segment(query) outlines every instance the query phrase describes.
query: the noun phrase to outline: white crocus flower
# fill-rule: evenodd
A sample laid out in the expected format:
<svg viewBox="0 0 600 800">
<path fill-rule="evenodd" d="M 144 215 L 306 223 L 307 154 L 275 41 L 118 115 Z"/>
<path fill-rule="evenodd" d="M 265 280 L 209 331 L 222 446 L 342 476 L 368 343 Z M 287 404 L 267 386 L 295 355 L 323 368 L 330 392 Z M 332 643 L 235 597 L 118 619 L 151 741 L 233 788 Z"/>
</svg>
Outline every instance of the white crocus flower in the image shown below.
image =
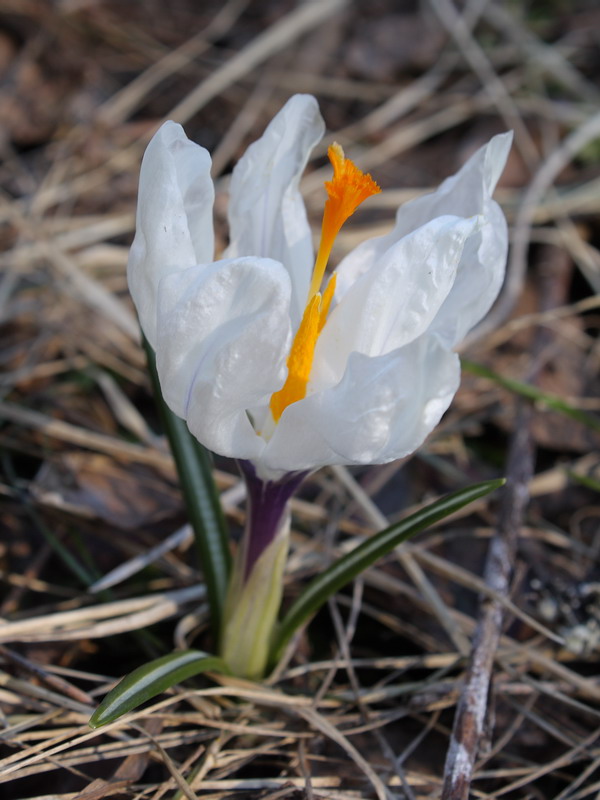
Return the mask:
<svg viewBox="0 0 600 800">
<path fill-rule="evenodd" d="M 145 335 L 156 352 L 157 368 L 165 401 L 203 445 L 217 453 L 239 459 L 248 492 L 246 524 L 229 582 L 222 624 L 220 652 L 234 674 L 257 679 L 266 671 L 281 597 L 289 533 L 288 499 L 308 472 L 324 464 L 384 463 L 414 451 L 438 422 L 458 388 L 460 368 L 454 346 L 488 310 L 502 284 L 507 250 L 506 220 L 491 195 L 509 154 L 511 134 L 497 136 L 434 193 L 402 206 L 391 234 L 366 241 L 348 255 L 321 289 L 332 245 L 343 223 L 379 186 L 345 157 L 339 144 L 328 148 L 335 175 L 328 183 L 319 250 L 314 258 L 309 225 L 298 185 L 311 151 L 325 131 L 315 98 L 299 95 L 292 98 L 271 122 L 262 138 L 251 146 L 233 172 L 229 207 L 230 245 L 220 260 L 214 261 L 213 193 L 208 152 L 187 139 L 180 125 L 166 122 L 150 142 L 142 163 L 136 233 L 128 265 L 129 284 Z"/>
<path fill-rule="evenodd" d="M 434 193 L 401 206 L 392 233 L 366 241 L 343 259 L 321 297 L 321 282 L 335 233 L 362 200 L 379 189 L 334 146 L 329 149 L 335 176 L 330 183 L 319 253 L 315 267 L 310 230 L 298 185 L 311 151 L 325 131 L 315 98 L 297 94 L 276 115 L 260 140 L 251 145 L 233 172 L 229 210 L 230 245 L 221 259 L 214 261 L 213 192 L 208 151 L 189 141 L 180 125 L 167 121 L 149 143 L 141 169 L 136 233 L 128 265 L 129 285 L 145 334 L 156 352 L 158 371 L 165 400 L 203 445 L 221 455 L 250 460 L 263 481 L 329 464 L 385 463 L 414 451 L 438 423 L 459 385 L 459 359 L 452 349 L 489 309 L 502 284 L 507 252 L 506 220 L 491 196 L 508 156 L 511 134 L 497 135 Z"/>
</svg>

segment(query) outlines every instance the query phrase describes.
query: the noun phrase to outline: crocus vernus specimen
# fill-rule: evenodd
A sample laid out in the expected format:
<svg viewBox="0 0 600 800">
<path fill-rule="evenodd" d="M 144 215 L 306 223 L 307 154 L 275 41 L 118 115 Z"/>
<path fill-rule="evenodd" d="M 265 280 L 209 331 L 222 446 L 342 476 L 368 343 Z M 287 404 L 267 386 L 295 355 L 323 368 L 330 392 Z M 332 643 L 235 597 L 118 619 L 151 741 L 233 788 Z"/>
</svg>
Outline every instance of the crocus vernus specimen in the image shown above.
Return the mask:
<svg viewBox="0 0 600 800">
<path fill-rule="evenodd" d="M 328 148 L 334 176 L 325 185 L 327 194 L 317 258 L 298 185 L 311 151 L 325 131 L 315 98 L 299 95 L 292 97 L 238 163 L 231 178 L 229 213 L 230 244 L 219 260 L 215 260 L 212 213 L 214 196 L 209 152 L 187 139 L 180 125 L 167 121 L 148 145 L 141 169 L 136 233 L 128 265 L 129 284 L 144 333 L 154 349 L 164 400 L 203 445 L 219 454 L 238 459 L 247 483 L 249 504 L 245 536 L 240 547 L 227 602 L 222 654 L 234 673 L 258 678 L 265 670 L 269 638 L 278 612 L 289 527 L 287 500 L 307 473 L 325 464 L 385 463 L 413 452 L 438 423 L 457 390 L 461 370 L 454 347 L 487 312 L 502 284 L 507 252 L 506 221 L 492 194 L 507 157 L 512 135 L 497 135 L 434 193 L 401 206 L 391 233 L 364 242 L 344 258 L 328 279 L 325 274 L 334 240 L 345 220 L 380 187 L 349 160 L 337 143 Z"/>
</svg>

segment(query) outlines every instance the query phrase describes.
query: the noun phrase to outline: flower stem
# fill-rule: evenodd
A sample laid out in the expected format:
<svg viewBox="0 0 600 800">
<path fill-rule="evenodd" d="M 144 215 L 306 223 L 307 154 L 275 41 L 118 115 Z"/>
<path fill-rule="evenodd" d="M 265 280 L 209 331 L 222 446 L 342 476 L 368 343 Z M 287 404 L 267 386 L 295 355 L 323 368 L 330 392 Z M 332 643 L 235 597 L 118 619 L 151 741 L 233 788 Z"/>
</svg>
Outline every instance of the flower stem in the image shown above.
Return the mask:
<svg viewBox="0 0 600 800">
<path fill-rule="evenodd" d="M 249 462 L 239 460 L 238 464 L 244 477 L 247 489 L 247 517 L 242 548 L 244 552 L 244 579 L 247 580 L 254 565 L 264 551 L 276 536 L 290 499 L 305 477 L 307 473 L 292 473 L 277 481 L 264 481 L 259 478 L 253 465 Z"/>
<path fill-rule="evenodd" d="M 304 478 L 306 473 L 293 473 L 278 481 L 263 481 L 249 462 L 240 462 L 240 468 L 247 484 L 247 513 L 245 530 L 234 564 L 226 601 L 221 654 L 233 674 L 255 680 L 263 677 L 268 663 L 272 639 L 281 601 L 289 538 L 290 516 L 288 508 L 289 499 Z"/>
</svg>

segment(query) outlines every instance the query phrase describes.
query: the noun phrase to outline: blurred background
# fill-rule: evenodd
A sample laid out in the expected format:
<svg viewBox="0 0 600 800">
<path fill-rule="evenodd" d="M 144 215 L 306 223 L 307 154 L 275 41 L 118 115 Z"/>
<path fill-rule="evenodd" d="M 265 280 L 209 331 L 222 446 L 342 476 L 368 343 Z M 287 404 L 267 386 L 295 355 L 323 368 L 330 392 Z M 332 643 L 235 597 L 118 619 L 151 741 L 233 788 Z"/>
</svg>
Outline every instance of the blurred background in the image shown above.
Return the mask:
<svg viewBox="0 0 600 800">
<path fill-rule="evenodd" d="M 302 185 L 311 221 L 318 230 L 330 171 L 325 154 L 334 138 L 384 189 L 357 212 L 337 240 L 334 261 L 364 238 L 389 231 L 398 205 L 438 185 L 496 132 L 514 129 L 515 143 L 496 195 L 510 222 L 512 244 L 507 282 L 499 304 L 466 345 L 462 388 L 438 431 L 408 463 L 356 470 L 323 470 L 308 481 L 295 506 L 288 595 L 346 546 L 418 503 L 478 480 L 509 474 L 531 499 L 513 526 L 511 604 L 504 618 L 486 729 L 475 766 L 473 796 L 566 800 L 599 796 L 600 778 L 598 657 L 600 646 L 600 458 L 598 313 L 600 285 L 600 10 L 594 0 L 469 0 L 323 0 L 303 3 L 294 0 L 0 0 L 0 570 L 0 702 L 2 709 L 0 792 L 5 798 L 198 797 L 297 798 L 440 797 L 453 717 L 478 612 L 478 592 L 495 595 L 482 577 L 488 544 L 500 535 L 501 501 L 487 501 L 411 544 L 406 557 L 390 557 L 322 611 L 272 684 L 277 700 L 226 684 L 221 694 L 171 695 L 163 710 L 144 712 L 134 725 L 102 735 L 87 733 L 86 719 L 112 679 L 176 646 L 209 647 L 199 571 L 171 457 L 160 433 L 124 269 L 133 232 L 139 166 L 145 146 L 163 119 L 174 119 L 213 154 L 218 250 L 225 248 L 228 179 L 234 163 L 293 92 L 315 94 L 329 131 L 312 158 Z M 234 465 L 218 458 L 215 472 L 234 537 L 243 519 L 243 496 Z M 521 430 L 528 440 L 521 457 L 514 435 Z M 530 474 L 515 474 L 535 449 Z"/>
</svg>

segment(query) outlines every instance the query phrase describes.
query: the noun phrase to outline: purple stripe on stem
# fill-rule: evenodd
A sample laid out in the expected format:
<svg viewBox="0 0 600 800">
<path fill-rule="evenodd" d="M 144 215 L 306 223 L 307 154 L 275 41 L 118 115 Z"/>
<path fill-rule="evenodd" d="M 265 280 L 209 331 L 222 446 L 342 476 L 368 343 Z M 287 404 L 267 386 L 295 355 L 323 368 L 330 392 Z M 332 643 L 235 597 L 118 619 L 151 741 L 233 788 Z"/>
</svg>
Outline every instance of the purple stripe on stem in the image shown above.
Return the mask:
<svg viewBox="0 0 600 800">
<path fill-rule="evenodd" d="M 264 481 L 258 477 L 252 462 L 239 460 L 238 463 L 245 480 L 247 488 L 247 514 L 243 545 L 245 554 L 244 580 L 247 579 L 254 565 L 263 552 L 274 539 L 280 527 L 289 500 L 309 472 L 294 472 L 277 481 Z"/>
</svg>

